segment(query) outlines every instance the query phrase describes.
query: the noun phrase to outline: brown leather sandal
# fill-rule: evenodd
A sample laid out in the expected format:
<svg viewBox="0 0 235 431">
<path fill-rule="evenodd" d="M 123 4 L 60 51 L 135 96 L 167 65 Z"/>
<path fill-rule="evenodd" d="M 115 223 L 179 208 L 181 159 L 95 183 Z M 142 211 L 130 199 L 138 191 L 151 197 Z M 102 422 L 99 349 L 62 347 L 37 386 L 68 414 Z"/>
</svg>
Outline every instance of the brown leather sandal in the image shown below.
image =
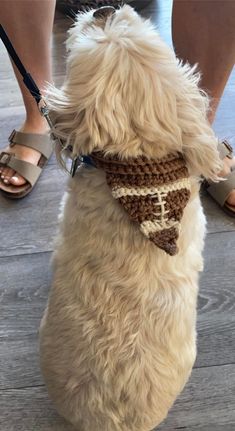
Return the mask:
<svg viewBox="0 0 235 431">
<path fill-rule="evenodd" d="M 13 131 L 9 137 L 10 147 L 14 147 L 15 144 L 25 146 L 36 150 L 42 154 L 37 165 L 27 162 L 16 157 L 14 153 L 2 152 L 0 154 L 0 166 L 8 167 L 11 168 L 23 177 L 24 177 L 27 182 L 21 186 L 15 186 L 12 184 L 5 184 L 1 178 L 0 181 L 0 189 L 6 198 L 17 199 L 22 198 L 29 194 L 35 185 L 41 173 L 53 151 L 52 143 L 48 135 L 40 134 L 35 134 Z"/>
<path fill-rule="evenodd" d="M 231 173 L 227 177 L 227 179 L 218 183 L 206 183 L 206 190 L 210 195 L 221 207 L 229 216 L 235 217 L 235 206 L 230 205 L 226 202 L 229 195 L 235 187 L 235 168 L 231 170 Z M 226 157 L 233 159 L 233 149 L 229 143 L 225 140 L 219 144 L 219 148 L 220 158 L 223 159 Z"/>
</svg>

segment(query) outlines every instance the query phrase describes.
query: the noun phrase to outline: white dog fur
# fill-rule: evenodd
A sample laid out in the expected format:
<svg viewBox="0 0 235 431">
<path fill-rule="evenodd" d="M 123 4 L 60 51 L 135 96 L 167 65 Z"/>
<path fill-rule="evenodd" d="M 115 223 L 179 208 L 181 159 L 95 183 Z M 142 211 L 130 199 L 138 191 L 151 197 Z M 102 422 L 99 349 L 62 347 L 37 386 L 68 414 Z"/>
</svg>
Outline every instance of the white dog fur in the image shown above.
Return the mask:
<svg viewBox="0 0 235 431">
<path fill-rule="evenodd" d="M 80 431 L 149 431 L 162 421 L 189 377 L 196 356 L 196 336 L 195 327 L 198 284 L 198 273 L 203 267 L 202 253 L 205 231 L 205 220 L 199 198 L 199 176 L 216 180 L 221 164 L 217 150 L 217 141 L 206 119 L 209 99 L 198 89 L 199 75 L 187 65 L 183 66 L 161 39 L 150 21 L 143 20 L 130 6 L 124 6 L 105 21 L 93 19 L 93 10 L 78 16 L 68 41 L 69 54 L 66 80 L 61 90 L 49 89 L 49 103 L 56 119 L 56 133 L 73 146 L 73 154 L 88 154 L 97 149 L 122 157 L 144 155 L 157 158 L 178 151 L 184 154 L 190 174 L 191 198 L 184 211 L 178 243 L 179 253 L 172 258 L 145 238 L 111 194 L 103 171 L 90 167 L 81 167 L 74 178 L 70 180 L 54 256 L 54 278 L 47 310 L 42 322 L 40 336 L 42 371 L 51 397 L 60 413 Z"/>
</svg>

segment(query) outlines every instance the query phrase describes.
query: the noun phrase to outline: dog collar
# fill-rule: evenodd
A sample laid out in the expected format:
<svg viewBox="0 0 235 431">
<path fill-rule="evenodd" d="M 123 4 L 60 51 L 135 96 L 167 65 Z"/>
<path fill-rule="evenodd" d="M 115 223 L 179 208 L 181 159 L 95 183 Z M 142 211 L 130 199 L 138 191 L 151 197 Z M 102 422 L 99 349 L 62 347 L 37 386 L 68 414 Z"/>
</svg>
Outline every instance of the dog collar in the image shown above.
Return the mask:
<svg viewBox="0 0 235 431">
<path fill-rule="evenodd" d="M 95 167 L 95 164 L 93 162 L 91 157 L 87 156 L 81 156 L 82 162 L 83 163 L 87 165 L 89 165 Z"/>
</svg>

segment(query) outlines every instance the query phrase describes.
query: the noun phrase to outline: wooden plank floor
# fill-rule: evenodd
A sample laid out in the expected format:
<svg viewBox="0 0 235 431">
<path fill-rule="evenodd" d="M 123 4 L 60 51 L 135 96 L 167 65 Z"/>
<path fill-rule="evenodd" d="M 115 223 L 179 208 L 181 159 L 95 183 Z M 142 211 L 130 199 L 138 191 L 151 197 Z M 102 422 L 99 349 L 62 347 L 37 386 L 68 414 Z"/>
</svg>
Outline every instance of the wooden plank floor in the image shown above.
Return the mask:
<svg viewBox="0 0 235 431">
<path fill-rule="evenodd" d="M 52 159 L 32 194 L 20 202 L 7 201 L 0 195 L 0 336 L 0 431 L 72 431 L 72 428 L 57 415 L 48 397 L 40 375 L 38 356 L 38 327 L 46 303 L 50 282 L 50 260 L 56 229 L 59 203 L 65 187 L 66 177 L 57 167 L 54 159 Z M 228 217 L 206 196 L 202 196 L 204 208 L 208 218 L 208 233 L 205 251 L 205 269 L 202 276 L 198 306 L 198 356 L 191 378 L 166 420 L 158 429 L 162 431 L 171 431 L 183 429 L 187 431 L 231 431 L 235 429 L 235 410 L 234 406 L 235 386 L 235 295 L 234 291 L 235 269 L 235 220 Z M 24 114 L 20 96 L 5 49 L 0 44 L 0 148 L 4 148 L 9 133 L 21 124 Z M 233 71 L 225 92 L 214 126 L 218 136 L 230 138 L 234 144 L 235 128 L 234 116 L 235 108 L 235 72 Z M 63 42 L 65 38 L 65 33 L 71 21 L 57 13 L 54 26 L 53 43 L 54 77 L 57 85 L 62 84 L 65 68 L 65 54 Z M 164 39 L 170 43 L 170 24 L 171 0 L 162 0 L 151 5 L 143 12 L 158 23 L 159 30 Z"/>
</svg>

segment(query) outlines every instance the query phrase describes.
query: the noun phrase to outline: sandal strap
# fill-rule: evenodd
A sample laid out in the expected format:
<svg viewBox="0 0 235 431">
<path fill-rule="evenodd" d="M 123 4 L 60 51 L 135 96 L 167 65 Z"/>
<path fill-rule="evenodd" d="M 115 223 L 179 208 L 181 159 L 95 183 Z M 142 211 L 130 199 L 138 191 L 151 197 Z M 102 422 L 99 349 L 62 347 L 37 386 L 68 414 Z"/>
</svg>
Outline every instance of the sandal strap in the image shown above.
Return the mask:
<svg viewBox="0 0 235 431">
<path fill-rule="evenodd" d="M 221 182 L 212 184 L 207 187 L 207 191 L 222 208 L 224 206 L 227 199 L 232 190 L 235 189 L 235 171 L 232 171 L 229 175 L 226 180 L 222 180 Z"/>
<path fill-rule="evenodd" d="M 0 155 L 0 164 L 11 168 L 24 178 L 31 186 L 34 186 L 40 175 L 42 171 L 42 169 L 38 166 L 32 164 L 32 163 L 16 158 L 14 154 L 8 153 L 3 151 Z"/>
<path fill-rule="evenodd" d="M 219 141 L 218 146 L 219 154 L 221 159 L 225 159 L 223 158 L 227 157 L 230 159 L 233 159 L 233 148 L 229 143 L 227 140 L 224 140 L 220 142 Z"/>
<path fill-rule="evenodd" d="M 11 134 L 8 139 L 10 143 L 10 146 L 14 146 L 15 144 L 25 146 L 36 150 L 42 154 L 46 159 L 49 159 L 53 151 L 53 148 L 51 140 L 49 136 L 50 135 L 42 134 L 25 133 L 14 130 L 13 130 Z"/>
</svg>

